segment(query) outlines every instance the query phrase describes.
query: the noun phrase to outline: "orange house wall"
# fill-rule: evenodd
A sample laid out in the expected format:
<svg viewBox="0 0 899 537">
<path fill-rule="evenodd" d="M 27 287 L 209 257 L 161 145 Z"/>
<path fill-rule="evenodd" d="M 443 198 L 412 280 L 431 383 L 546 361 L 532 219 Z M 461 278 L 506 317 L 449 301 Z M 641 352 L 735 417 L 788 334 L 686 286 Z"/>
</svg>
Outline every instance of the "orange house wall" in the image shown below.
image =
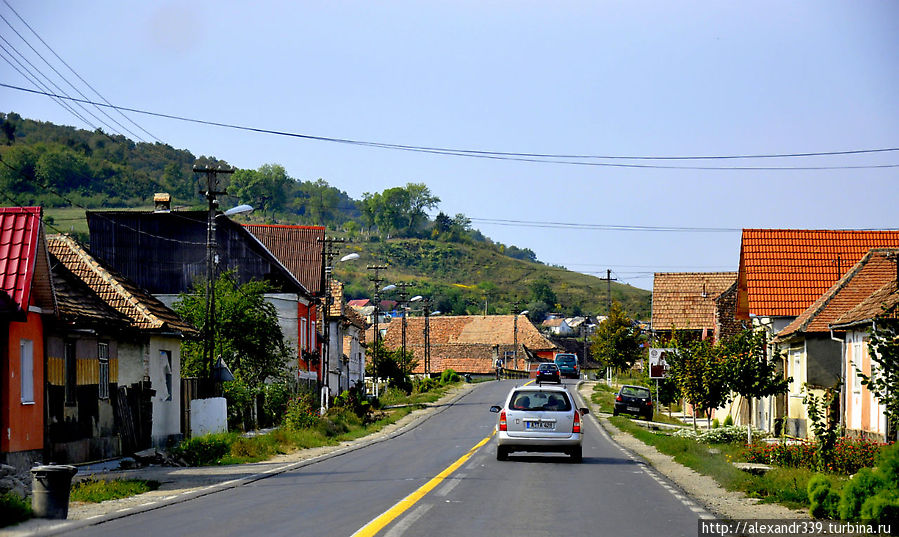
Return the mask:
<svg viewBox="0 0 899 537">
<path fill-rule="evenodd" d="M 29 312 L 26 322 L 9 322 L 9 337 L 5 354 L 9 359 L 3 372 L 2 389 L 2 400 L 0 400 L 0 409 L 4 413 L 2 421 L 5 430 L 0 437 L 0 451 L 11 452 L 43 449 L 44 381 L 44 343 L 42 319 L 39 314 Z M 21 403 L 20 339 L 32 340 L 33 344 L 33 356 L 34 404 L 25 404 Z"/>
</svg>

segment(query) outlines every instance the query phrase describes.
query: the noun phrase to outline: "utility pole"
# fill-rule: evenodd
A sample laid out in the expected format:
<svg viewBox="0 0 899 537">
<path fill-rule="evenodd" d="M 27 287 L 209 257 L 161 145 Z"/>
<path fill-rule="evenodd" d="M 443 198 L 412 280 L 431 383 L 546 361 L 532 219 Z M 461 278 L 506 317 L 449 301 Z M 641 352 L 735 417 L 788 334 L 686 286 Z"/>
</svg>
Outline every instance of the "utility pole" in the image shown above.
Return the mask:
<svg viewBox="0 0 899 537">
<path fill-rule="evenodd" d="M 426 297 L 423 304 L 424 322 L 424 368 L 426 376 L 430 378 L 430 335 L 429 326 L 430 304 L 430 299 Z"/>
<path fill-rule="evenodd" d="M 379 271 L 388 269 L 386 265 L 369 265 L 366 269 L 374 271 L 374 276 L 370 276 L 369 280 L 374 283 L 374 312 L 373 327 L 374 327 L 373 346 L 374 361 L 377 365 L 378 344 L 380 336 L 379 331 L 380 297 L 380 293 L 381 283 L 385 280 L 380 277 Z"/>
<path fill-rule="evenodd" d="M 413 286 L 413 283 L 409 282 L 400 282 L 394 285 L 399 289 L 398 293 L 400 297 L 400 305 L 402 313 L 401 329 L 401 343 L 403 367 L 403 373 L 406 373 L 405 369 L 407 364 L 406 355 L 406 343 L 407 313 L 408 313 L 406 308 L 408 295 L 406 289 Z"/>
<path fill-rule="evenodd" d="M 617 278 L 611 278 L 611 270 L 607 269 L 607 278 L 599 278 L 607 280 L 607 287 L 608 309 L 608 313 L 610 317 L 612 305 L 611 286 L 611 281 L 617 281 Z"/>
<path fill-rule="evenodd" d="M 518 370 L 518 361 L 517 357 L 518 345 L 518 320 L 520 304 L 517 300 L 513 306 L 513 358 L 514 366 L 515 370 Z"/>
<path fill-rule="evenodd" d="M 339 253 L 339 246 L 334 246 L 346 242 L 342 239 L 324 236 L 316 241 L 322 243 L 321 260 L 321 289 L 319 297 L 322 301 L 322 332 L 323 338 L 320 362 L 323 398 L 330 395 L 329 379 L 330 375 L 330 311 L 333 300 L 330 288 L 333 258 Z"/>
<path fill-rule="evenodd" d="M 206 174 L 206 190 L 198 192 L 205 197 L 208 203 L 206 248 L 207 280 L 204 341 L 204 359 L 203 368 L 207 381 L 212 380 L 215 357 L 215 290 L 216 266 L 218 262 L 216 227 L 215 219 L 218 206 L 217 196 L 226 194 L 226 191 L 218 191 L 218 174 L 230 174 L 234 172 L 233 168 L 194 166 L 193 172 Z"/>
</svg>

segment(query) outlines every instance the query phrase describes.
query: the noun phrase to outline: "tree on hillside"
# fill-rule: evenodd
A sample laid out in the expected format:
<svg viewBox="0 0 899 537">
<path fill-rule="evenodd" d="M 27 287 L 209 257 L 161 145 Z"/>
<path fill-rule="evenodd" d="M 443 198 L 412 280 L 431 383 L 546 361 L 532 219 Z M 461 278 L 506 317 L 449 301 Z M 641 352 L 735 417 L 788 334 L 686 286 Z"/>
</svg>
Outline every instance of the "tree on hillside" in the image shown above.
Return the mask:
<svg viewBox="0 0 899 537">
<path fill-rule="evenodd" d="M 266 212 L 274 213 L 283 209 L 286 199 L 286 186 L 292 182 L 282 165 L 276 164 L 264 164 L 257 170 L 249 170 L 239 169 L 232 175 L 229 187 L 229 194 L 241 203 L 251 204 L 254 208 L 262 214 Z"/>
<path fill-rule="evenodd" d="M 626 314 L 620 304 L 615 301 L 608 317 L 599 325 L 590 339 L 591 354 L 605 367 L 609 367 L 619 370 L 629 368 L 642 357 L 642 345 L 643 337 L 640 330 Z"/>
<path fill-rule="evenodd" d="M 426 209 L 431 209 L 436 208 L 441 199 L 433 195 L 428 187 L 422 183 L 407 183 L 405 188 L 408 194 L 408 202 L 406 218 L 408 223 L 407 226 L 407 236 L 412 236 L 417 230 L 418 226 L 424 222 L 427 218 Z"/>
<path fill-rule="evenodd" d="M 552 288 L 550 279 L 546 276 L 542 276 L 532 282 L 530 286 L 532 302 L 544 302 L 550 307 L 554 307 L 557 303 L 558 299 Z"/>
</svg>

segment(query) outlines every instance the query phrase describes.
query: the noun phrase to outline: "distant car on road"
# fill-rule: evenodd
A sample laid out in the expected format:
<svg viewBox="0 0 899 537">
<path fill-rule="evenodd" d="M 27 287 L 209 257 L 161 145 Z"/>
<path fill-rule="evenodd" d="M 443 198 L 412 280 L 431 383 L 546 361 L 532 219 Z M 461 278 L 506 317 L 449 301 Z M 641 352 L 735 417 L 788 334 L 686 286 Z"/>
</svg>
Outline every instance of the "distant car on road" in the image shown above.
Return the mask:
<svg viewBox="0 0 899 537">
<path fill-rule="evenodd" d="M 562 376 L 568 378 L 579 378 L 579 369 L 577 357 L 575 354 L 567 353 L 558 353 L 554 359 L 554 363 L 558 366 Z"/>
<path fill-rule="evenodd" d="M 648 420 L 652 420 L 653 414 L 653 404 L 650 390 L 646 387 L 630 385 L 623 385 L 616 396 L 612 415 L 616 416 L 622 413 L 643 417 Z"/>
<path fill-rule="evenodd" d="M 499 413 L 496 435 L 497 447 L 496 454 L 497 460 L 506 461 L 510 453 L 518 451 L 539 452 L 560 452 L 570 454 L 572 462 L 582 462 L 582 416 L 588 413 L 588 408 L 576 408 L 573 398 L 564 386 L 541 386 L 527 385 L 514 388 L 509 392 L 503 405 L 490 407 L 491 412 Z"/>
<path fill-rule="evenodd" d="M 539 384 L 543 382 L 548 382 L 561 383 L 561 375 L 559 367 L 554 363 L 541 363 L 538 367 L 536 375 L 536 382 Z"/>
</svg>

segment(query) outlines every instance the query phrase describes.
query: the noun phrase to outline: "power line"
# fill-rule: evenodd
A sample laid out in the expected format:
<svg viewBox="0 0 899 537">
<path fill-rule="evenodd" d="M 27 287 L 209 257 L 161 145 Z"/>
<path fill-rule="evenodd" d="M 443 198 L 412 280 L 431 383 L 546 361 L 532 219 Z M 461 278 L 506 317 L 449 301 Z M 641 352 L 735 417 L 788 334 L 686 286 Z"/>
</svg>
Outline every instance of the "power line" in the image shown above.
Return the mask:
<svg viewBox="0 0 899 537">
<path fill-rule="evenodd" d="M 25 44 L 58 76 L 84 98 L 88 98 L 82 92 L 67 79 L 39 52 L 31 44 L 1 13 L 0 17 Z M 103 109 L 98 108 L 98 110 L 113 122 L 140 141 L 145 141 L 142 138 L 126 128 L 110 116 L 103 110 Z M 120 134 L 110 125 L 94 114 L 89 110 L 79 104 L 82 109 L 113 132 Z M 55 87 L 64 94 L 68 96 L 66 92 L 56 84 L 46 75 L 42 71 L 37 71 Z"/>
<path fill-rule="evenodd" d="M 678 166 L 659 164 L 634 164 L 603 162 L 593 162 L 585 159 L 669 159 L 673 157 L 636 157 L 587 155 L 579 157 L 586 160 L 565 160 L 573 157 L 561 155 L 531 156 L 541 154 L 495 152 L 397 144 L 312 135 L 252 127 L 193 118 L 95 102 L 89 100 L 57 95 L 50 92 L 30 89 L 0 82 L 1 87 L 104 107 L 113 108 L 124 111 L 204 125 L 310 140 L 375 148 L 451 156 L 549 164 L 558 164 L 582 166 L 649 169 L 707 170 L 730 171 L 814 171 L 829 170 L 898 168 L 899 164 L 850 165 L 830 166 Z M 700 160 L 710 158 L 779 158 L 860 154 L 899 151 L 899 148 L 882 148 L 832 152 L 776 154 L 754 156 L 744 155 L 722 155 L 718 157 L 676 157 L 681 160 Z"/>
<path fill-rule="evenodd" d="M 7 0 L 2 0 L 6 5 L 16 16 L 40 41 L 60 62 L 64 65 L 83 83 L 97 95 L 107 104 L 112 104 L 66 62 L 34 29 L 9 3 Z M 161 143 L 161 140 L 135 122 L 129 117 L 118 110 L 116 110 L 120 115 L 156 141 Z M 131 131 L 127 129 L 106 113 L 103 109 L 98 107 L 98 109 L 112 121 L 133 135 Z M 83 97 L 86 99 L 86 96 L 54 69 L 59 75 Z M 141 139 L 136 134 L 136 138 Z"/>
</svg>

